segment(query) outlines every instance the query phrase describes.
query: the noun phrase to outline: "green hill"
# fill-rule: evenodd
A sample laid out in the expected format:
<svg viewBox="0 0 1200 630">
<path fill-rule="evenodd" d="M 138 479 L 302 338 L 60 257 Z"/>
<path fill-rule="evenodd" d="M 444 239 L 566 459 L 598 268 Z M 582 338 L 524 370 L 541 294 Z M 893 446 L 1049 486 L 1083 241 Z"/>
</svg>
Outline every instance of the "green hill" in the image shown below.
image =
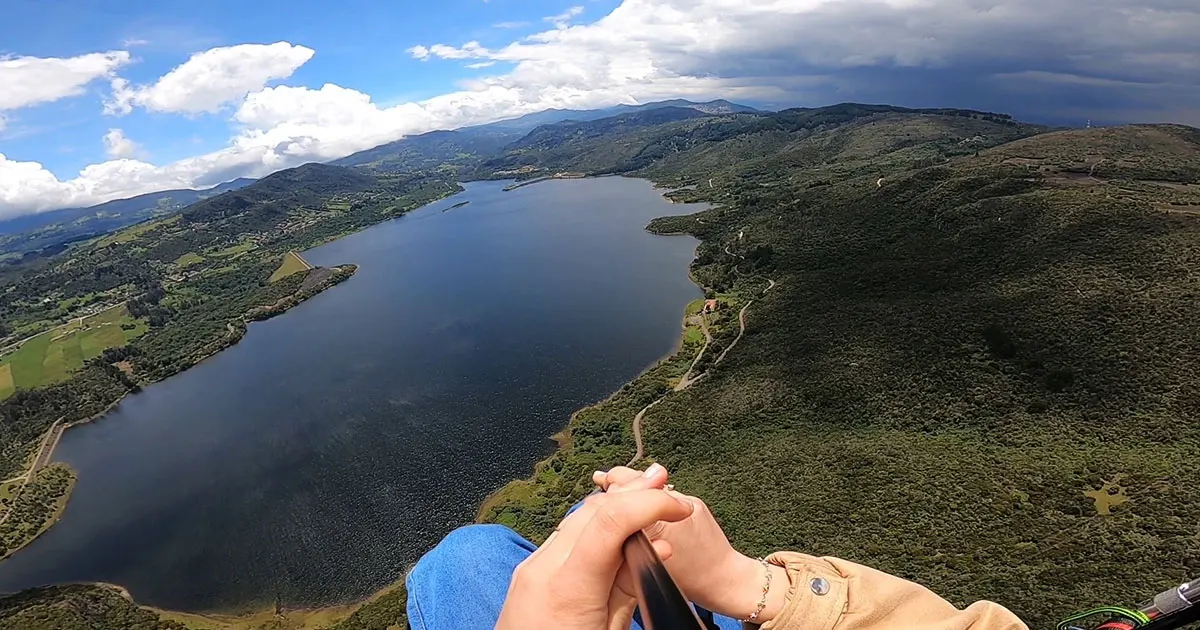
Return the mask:
<svg viewBox="0 0 1200 630">
<path fill-rule="evenodd" d="M 358 166 L 380 171 L 438 170 L 454 173 L 476 164 L 485 156 L 493 154 L 509 143 L 520 138 L 523 132 L 476 128 L 452 131 L 441 130 L 408 137 L 348 156 L 332 163 L 341 166 Z"/>
<path fill-rule="evenodd" d="M 642 171 L 659 179 L 694 183 L 720 164 L 721 186 L 690 191 L 725 204 L 698 215 L 655 221 L 653 230 L 694 233 L 702 239 L 693 272 L 709 288 L 753 299 L 746 335 L 734 353 L 703 382 L 658 404 L 646 418 L 646 453 L 676 471 L 677 486 L 709 499 L 732 539 L 753 553 L 788 547 L 844 557 L 920 581 L 959 604 L 982 598 L 998 599 L 1038 628 L 1081 606 L 1141 599 L 1197 571 L 1193 530 L 1183 524 L 1200 506 L 1200 495 L 1184 477 L 1199 453 L 1200 431 L 1186 419 L 1200 414 L 1200 397 L 1193 395 L 1200 335 L 1187 317 L 1195 301 L 1194 266 L 1200 254 L 1200 220 L 1187 205 L 1200 202 L 1200 132 L 1182 126 L 1148 126 L 1060 132 L 999 144 L 1022 130 L 1002 122 L 926 114 L 883 113 L 787 140 L 770 131 L 776 151 L 752 160 L 759 147 L 734 138 L 701 145 Z M 580 417 L 571 432 L 585 437 L 541 466 L 538 480 L 495 502 L 487 518 L 511 523 L 530 536 L 542 536 L 585 489 L 577 480 L 632 453 L 627 416 L 643 401 L 619 402 Z M 1104 516 L 1089 493 L 1104 487 L 1129 499 Z M 660 391 L 666 383 L 642 383 L 630 390 Z"/>
<path fill-rule="evenodd" d="M 524 140 L 528 134 L 541 126 L 575 128 L 582 122 L 604 119 L 636 119 L 643 114 L 661 117 L 657 122 L 665 122 L 664 116 L 678 118 L 702 114 L 726 114 L 740 112 L 757 112 L 754 108 L 722 100 L 698 103 L 680 99 L 637 105 L 624 105 L 594 110 L 573 110 L 551 109 L 504 121 L 452 130 L 439 130 L 407 137 L 350 155 L 331 163 L 340 166 L 358 166 L 377 171 L 390 172 L 433 170 L 451 174 L 464 174 L 470 172 L 484 160 L 495 156 L 507 146 Z M 673 114 L 651 114 L 658 109 L 676 110 Z"/>
<path fill-rule="evenodd" d="M 86 241 L 136 223 L 173 213 L 197 201 L 248 185 L 255 180 L 240 178 L 211 188 L 199 190 L 167 190 L 108 202 L 84 208 L 71 208 L 20 216 L 0 222 L 0 262 L 5 265 L 19 265 L 38 258 L 50 257 L 65 251 L 71 244 Z"/>
</svg>

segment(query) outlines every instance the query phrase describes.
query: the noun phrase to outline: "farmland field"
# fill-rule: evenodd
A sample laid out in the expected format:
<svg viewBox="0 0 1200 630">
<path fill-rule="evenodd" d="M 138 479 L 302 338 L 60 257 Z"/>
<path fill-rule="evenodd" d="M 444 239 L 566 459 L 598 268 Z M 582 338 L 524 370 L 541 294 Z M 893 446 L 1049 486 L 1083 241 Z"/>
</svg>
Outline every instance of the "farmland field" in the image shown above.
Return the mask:
<svg viewBox="0 0 1200 630">
<path fill-rule="evenodd" d="M 297 254 L 294 252 L 288 252 L 283 258 L 281 265 L 271 276 L 269 282 L 274 282 L 291 275 L 313 268 Z"/>
<path fill-rule="evenodd" d="M 192 265 L 204 262 L 205 259 L 201 256 L 193 252 L 188 252 L 178 257 L 175 261 L 175 265 L 181 268 L 185 268 Z"/>
<path fill-rule="evenodd" d="M 121 346 L 147 331 L 147 324 L 130 316 L 125 305 L 120 305 L 83 319 L 76 319 L 28 340 L 18 349 L 0 358 L 0 399 L 8 398 L 19 388 L 31 388 L 66 380 L 72 372 L 82 367 L 86 361 L 100 356 L 105 349 Z"/>
</svg>

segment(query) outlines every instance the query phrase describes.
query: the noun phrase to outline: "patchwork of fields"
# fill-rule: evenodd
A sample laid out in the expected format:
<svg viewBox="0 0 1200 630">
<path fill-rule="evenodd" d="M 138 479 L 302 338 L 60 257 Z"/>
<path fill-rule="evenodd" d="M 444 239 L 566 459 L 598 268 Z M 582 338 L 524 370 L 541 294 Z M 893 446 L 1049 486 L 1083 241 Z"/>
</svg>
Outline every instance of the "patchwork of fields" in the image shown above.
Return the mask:
<svg viewBox="0 0 1200 630">
<path fill-rule="evenodd" d="M 20 348 L 0 358 L 0 400 L 8 398 L 19 388 L 31 388 L 66 380 L 71 372 L 82 367 L 86 361 L 100 356 L 105 349 L 122 346 L 149 330 L 146 322 L 131 317 L 125 305 L 122 304 L 97 314 L 74 320 L 27 340 Z"/>
</svg>

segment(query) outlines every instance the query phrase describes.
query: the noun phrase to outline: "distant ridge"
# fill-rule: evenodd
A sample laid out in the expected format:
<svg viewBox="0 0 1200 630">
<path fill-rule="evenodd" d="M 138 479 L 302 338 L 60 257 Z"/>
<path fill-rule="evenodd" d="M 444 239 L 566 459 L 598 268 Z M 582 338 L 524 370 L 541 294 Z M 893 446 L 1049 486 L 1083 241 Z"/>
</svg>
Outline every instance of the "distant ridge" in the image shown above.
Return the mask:
<svg viewBox="0 0 1200 630">
<path fill-rule="evenodd" d="M 590 121 L 623 114 L 669 107 L 690 108 L 707 114 L 754 113 L 762 111 L 752 107 L 735 103 L 725 100 L 716 100 L 705 102 L 695 102 L 684 99 L 673 99 L 636 105 L 619 105 L 607 108 L 586 110 L 551 109 L 480 126 L 463 128 L 462 131 L 481 129 L 505 129 L 529 131 L 539 126 L 568 120 L 581 121 Z"/>
<path fill-rule="evenodd" d="M 197 190 L 180 189 L 155 192 L 81 208 L 68 208 L 21 216 L 0 222 L 0 254 L 37 255 L 57 253 L 73 242 L 85 240 L 155 217 L 171 213 L 198 201 L 247 186 L 257 181 L 249 178 L 239 178 L 210 188 Z"/>
<path fill-rule="evenodd" d="M 239 178 L 209 188 L 197 189 L 174 189 L 155 192 L 114 200 L 91 206 L 61 209 L 26 215 L 0 221 L 0 235 L 14 234 L 28 231 L 52 224 L 69 222 L 93 215 L 120 215 L 148 208 L 153 208 L 164 203 L 177 204 L 180 208 L 201 199 L 244 187 L 256 181 L 252 178 Z"/>
<path fill-rule="evenodd" d="M 438 168 L 454 168 L 466 171 L 483 159 L 498 153 L 510 144 L 521 140 L 529 133 L 542 126 L 566 122 L 588 122 L 625 115 L 661 110 L 676 110 L 676 118 L 688 117 L 687 111 L 699 115 L 709 115 L 739 113 L 762 113 L 755 108 L 723 100 L 716 100 L 700 103 L 681 98 L 636 105 L 624 105 L 592 110 L 551 109 L 497 122 L 451 130 L 442 130 L 411 136 L 353 154 L 329 163 L 340 166 L 364 166 L 383 171 L 394 170 Z"/>
</svg>

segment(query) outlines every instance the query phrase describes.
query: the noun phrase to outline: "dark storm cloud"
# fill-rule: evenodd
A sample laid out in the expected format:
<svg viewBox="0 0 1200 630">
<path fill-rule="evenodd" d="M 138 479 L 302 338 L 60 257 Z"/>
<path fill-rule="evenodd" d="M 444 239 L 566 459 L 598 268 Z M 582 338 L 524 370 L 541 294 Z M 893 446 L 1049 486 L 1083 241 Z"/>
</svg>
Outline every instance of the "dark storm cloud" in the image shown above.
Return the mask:
<svg viewBox="0 0 1200 630">
<path fill-rule="evenodd" d="M 715 94 L 722 89 L 765 94 L 763 100 L 783 104 L 815 104 L 851 100 L 931 105 L 958 105 L 1003 110 L 1038 119 L 1122 121 L 1148 119 L 1200 123 L 1200 2 L 1179 0 L 1122 1 L 1118 0 L 784 0 L 628 0 L 598 23 L 548 34 L 499 49 L 439 46 L 425 52 L 448 59 L 489 58 L 518 63 L 516 71 L 495 81 L 506 86 L 531 86 L 548 78 L 563 84 L 577 78 L 603 90 L 605 80 L 626 80 L 628 94 L 636 96 L 639 86 L 691 78 L 708 83 Z M 641 71 L 637 76 L 625 76 L 631 67 Z"/>
</svg>

